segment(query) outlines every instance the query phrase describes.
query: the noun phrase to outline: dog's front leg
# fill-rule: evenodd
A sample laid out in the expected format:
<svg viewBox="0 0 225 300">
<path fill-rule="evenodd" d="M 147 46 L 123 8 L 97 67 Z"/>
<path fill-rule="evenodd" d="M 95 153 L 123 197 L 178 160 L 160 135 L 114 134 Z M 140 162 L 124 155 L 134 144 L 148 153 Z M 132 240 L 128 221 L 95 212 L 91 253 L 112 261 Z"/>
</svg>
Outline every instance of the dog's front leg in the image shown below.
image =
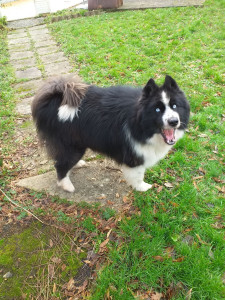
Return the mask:
<svg viewBox="0 0 225 300">
<path fill-rule="evenodd" d="M 129 184 L 135 189 L 138 191 L 146 191 L 152 187 L 152 185 L 144 182 L 143 180 L 144 178 L 145 168 L 144 166 L 140 166 L 131 168 L 125 165 L 123 165 L 122 168 L 124 176 L 128 184 Z"/>
</svg>

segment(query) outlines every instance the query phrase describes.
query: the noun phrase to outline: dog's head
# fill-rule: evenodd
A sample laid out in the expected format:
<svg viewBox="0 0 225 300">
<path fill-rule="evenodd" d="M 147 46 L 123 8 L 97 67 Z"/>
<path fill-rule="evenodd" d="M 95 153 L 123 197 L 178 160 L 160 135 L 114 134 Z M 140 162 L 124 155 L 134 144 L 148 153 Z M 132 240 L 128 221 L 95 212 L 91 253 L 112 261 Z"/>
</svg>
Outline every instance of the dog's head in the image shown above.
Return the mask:
<svg viewBox="0 0 225 300">
<path fill-rule="evenodd" d="M 167 75 L 165 78 L 165 82 L 162 86 L 158 86 L 152 78 L 147 83 L 142 92 L 142 96 L 139 102 L 139 121 L 142 129 L 146 137 L 151 137 L 155 133 L 160 133 L 167 144 L 171 145 L 175 144 L 176 140 L 175 135 L 175 131 L 180 129 L 183 130 L 187 127 L 189 119 L 190 111 L 190 107 L 188 102 L 184 94 L 178 86 L 175 80 L 171 77 Z"/>
</svg>

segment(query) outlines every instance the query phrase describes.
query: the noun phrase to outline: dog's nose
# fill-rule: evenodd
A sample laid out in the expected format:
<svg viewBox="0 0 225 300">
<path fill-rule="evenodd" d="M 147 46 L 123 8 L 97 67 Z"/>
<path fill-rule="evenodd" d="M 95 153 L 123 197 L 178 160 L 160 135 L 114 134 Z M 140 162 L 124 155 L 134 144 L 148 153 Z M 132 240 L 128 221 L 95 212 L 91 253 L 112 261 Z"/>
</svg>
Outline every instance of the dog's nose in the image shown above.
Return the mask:
<svg viewBox="0 0 225 300">
<path fill-rule="evenodd" d="M 174 117 L 173 117 L 169 119 L 168 120 L 168 124 L 172 127 L 176 127 L 177 126 L 179 121 L 178 118 Z"/>
</svg>

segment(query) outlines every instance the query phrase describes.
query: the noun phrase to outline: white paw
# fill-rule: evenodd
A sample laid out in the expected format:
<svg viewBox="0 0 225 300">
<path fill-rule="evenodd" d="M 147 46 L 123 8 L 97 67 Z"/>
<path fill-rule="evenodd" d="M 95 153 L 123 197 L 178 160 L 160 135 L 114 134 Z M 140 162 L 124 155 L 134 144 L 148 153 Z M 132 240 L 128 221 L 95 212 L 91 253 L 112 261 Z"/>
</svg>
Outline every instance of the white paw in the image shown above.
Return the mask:
<svg viewBox="0 0 225 300">
<path fill-rule="evenodd" d="M 75 168 L 80 168 L 85 166 L 86 164 L 87 163 L 83 160 L 79 160 L 75 166 Z"/>
<path fill-rule="evenodd" d="M 75 191 L 75 189 L 72 183 L 69 178 L 70 177 L 66 177 L 61 180 L 57 182 L 57 185 L 63 189 L 64 190 L 71 193 Z"/>
<path fill-rule="evenodd" d="M 144 192 L 152 188 L 152 185 L 144 182 L 144 180 L 142 183 L 136 186 L 135 187 L 136 190 L 139 191 Z"/>
</svg>

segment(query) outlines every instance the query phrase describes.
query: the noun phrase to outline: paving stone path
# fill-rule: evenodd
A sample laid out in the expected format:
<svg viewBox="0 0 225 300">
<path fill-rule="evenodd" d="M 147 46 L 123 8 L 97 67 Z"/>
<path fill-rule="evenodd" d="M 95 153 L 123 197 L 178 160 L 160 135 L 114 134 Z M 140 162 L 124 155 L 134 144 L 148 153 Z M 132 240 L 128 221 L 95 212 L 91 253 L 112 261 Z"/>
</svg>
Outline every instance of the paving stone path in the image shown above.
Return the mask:
<svg viewBox="0 0 225 300">
<path fill-rule="evenodd" d="M 32 100 L 32 96 L 45 78 L 56 75 L 69 73 L 72 68 L 68 60 L 60 50 L 56 42 L 51 35 L 46 25 L 38 25 L 14 30 L 8 34 L 8 45 L 10 56 L 10 63 L 14 68 L 16 77 L 22 81 L 25 81 L 16 85 L 15 88 L 21 100 L 17 105 L 17 111 L 22 114 L 30 114 L 30 104 Z"/>
<path fill-rule="evenodd" d="M 28 154 L 24 159 L 22 163 L 24 168 L 31 172 L 32 176 L 21 180 L 15 183 L 20 186 L 37 191 L 45 191 L 49 194 L 61 197 L 75 202 L 86 201 L 90 203 L 95 202 L 99 202 L 103 205 L 109 205 L 116 209 L 120 207 L 123 202 L 122 199 L 131 189 L 123 179 L 119 167 L 111 161 L 106 159 L 96 160 L 96 154 L 90 151 L 87 152 L 86 157 L 88 161 L 86 167 L 81 169 L 74 169 L 71 175 L 71 180 L 76 188 L 75 193 L 71 194 L 63 191 L 57 187 L 55 171 L 51 171 L 53 166 L 53 162 L 49 161 L 44 152 L 39 149 L 34 153 Z M 14 85 L 18 100 L 16 108 L 18 114 L 31 121 L 31 105 L 33 97 L 37 90 L 46 78 L 57 75 L 70 73 L 72 69 L 72 65 L 61 50 L 45 25 L 37 25 L 39 26 L 28 27 L 14 30 L 8 34 L 8 47 L 10 55 L 10 62 L 14 69 L 16 77 L 20 82 Z M 36 137 L 34 126 L 30 123 L 29 128 L 26 128 L 25 136 L 29 133 L 32 137 Z M 44 170 L 44 174 L 38 175 L 38 173 L 43 173 Z"/>
</svg>

